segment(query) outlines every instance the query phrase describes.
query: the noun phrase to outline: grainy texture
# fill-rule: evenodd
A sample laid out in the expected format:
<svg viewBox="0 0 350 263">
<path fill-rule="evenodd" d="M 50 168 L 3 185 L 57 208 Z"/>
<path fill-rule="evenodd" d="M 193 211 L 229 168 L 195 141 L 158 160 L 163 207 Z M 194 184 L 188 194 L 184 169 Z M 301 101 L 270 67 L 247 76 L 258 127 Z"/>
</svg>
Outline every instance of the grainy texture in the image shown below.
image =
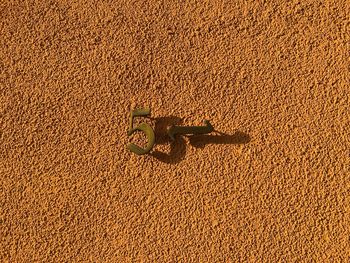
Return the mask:
<svg viewBox="0 0 350 263">
<path fill-rule="evenodd" d="M 1 171 L 0 192 L 0 262 L 9 262 L 319 262 L 350 261 L 350 192 L 349 25 L 350 2 L 345 0 L 323 1 L 214 1 L 22 1 L 3 0 L 0 4 L 0 167 Z M 151 155 L 138 156 L 127 151 L 125 145 L 136 140 L 144 141 L 142 134 L 127 137 L 129 111 L 142 106 L 152 108 L 152 119 L 143 119 L 155 129 L 157 142 Z M 170 124 L 201 125 L 207 118 L 220 133 L 198 137 L 179 137 L 173 145 L 167 138 L 165 130 Z"/>
</svg>

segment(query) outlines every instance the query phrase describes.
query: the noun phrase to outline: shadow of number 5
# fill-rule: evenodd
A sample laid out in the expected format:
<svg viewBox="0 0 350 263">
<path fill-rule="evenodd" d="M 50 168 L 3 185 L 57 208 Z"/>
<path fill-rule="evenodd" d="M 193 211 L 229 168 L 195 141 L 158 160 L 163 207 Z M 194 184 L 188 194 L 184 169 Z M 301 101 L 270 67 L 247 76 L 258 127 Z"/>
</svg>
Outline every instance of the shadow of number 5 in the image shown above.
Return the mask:
<svg viewBox="0 0 350 263">
<path fill-rule="evenodd" d="M 153 129 L 148 124 L 144 122 L 134 128 L 133 125 L 133 118 L 139 116 L 146 116 L 150 114 L 150 110 L 151 109 L 148 108 L 144 109 L 137 109 L 132 111 L 130 117 L 130 125 L 128 133 L 128 136 L 130 136 L 136 131 L 140 131 L 144 132 L 147 138 L 148 142 L 146 148 L 142 148 L 132 143 L 130 143 L 126 148 L 138 155 L 141 155 L 146 154 L 151 151 L 154 145 L 155 141 L 155 135 Z"/>
</svg>

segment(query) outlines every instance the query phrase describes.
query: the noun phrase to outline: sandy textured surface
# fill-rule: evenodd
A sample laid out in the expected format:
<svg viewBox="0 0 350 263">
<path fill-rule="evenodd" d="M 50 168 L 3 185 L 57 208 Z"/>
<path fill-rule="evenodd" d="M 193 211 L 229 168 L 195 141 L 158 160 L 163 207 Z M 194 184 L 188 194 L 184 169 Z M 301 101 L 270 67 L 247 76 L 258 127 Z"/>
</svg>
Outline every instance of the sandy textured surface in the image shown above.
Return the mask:
<svg viewBox="0 0 350 263">
<path fill-rule="evenodd" d="M 0 8 L 0 262 L 314 262 L 344 262 L 350 260 L 350 200 L 349 13 L 350 1 L 97 1 L 1 1 Z M 141 134 L 127 137 L 128 118 L 131 108 L 151 106 L 153 118 L 144 120 L 156 130 L 157 142 L 151 155 L 138 156 L 127 151 L 126 144 L 144 139 Z M 170 124 L 201 125 L 204 119 L 209 119 L 216 129 L 226 135 L 215 133 L 192 138 L 180 137 L 172 145 L 164 134 Z"/>
</svg>

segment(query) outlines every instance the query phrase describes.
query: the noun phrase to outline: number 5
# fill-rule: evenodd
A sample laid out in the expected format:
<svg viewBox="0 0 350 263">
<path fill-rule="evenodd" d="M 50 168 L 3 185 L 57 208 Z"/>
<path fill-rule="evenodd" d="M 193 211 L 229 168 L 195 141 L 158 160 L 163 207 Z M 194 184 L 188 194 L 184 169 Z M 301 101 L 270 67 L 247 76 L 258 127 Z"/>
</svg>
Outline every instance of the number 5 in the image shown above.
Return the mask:
<svg viewBox="0 0 350 263">
<path fill-rule="evenodd" d="M 147 153 L 153 148 L 155 141 L 155 135 L 153 130 L 148 124 L 144 122 L 137 126 L 138 127 L 133 128 L 133 118 L 137 116 L 146 116 L 150 114 L 150 109 L 148 108 L 144 108 L 146 109 L 137 109 L 132 111 L 130 117 L 130 125 L 128 133 L 128 136 L 130 136 L 136 131 L 141 131 L 145 133 L 148 141 L 147 145 L 148 146 L 144 149 L 132 143 L 130 143 L 126 148 L 138 155 L 148 154 Z"/>
</svg>

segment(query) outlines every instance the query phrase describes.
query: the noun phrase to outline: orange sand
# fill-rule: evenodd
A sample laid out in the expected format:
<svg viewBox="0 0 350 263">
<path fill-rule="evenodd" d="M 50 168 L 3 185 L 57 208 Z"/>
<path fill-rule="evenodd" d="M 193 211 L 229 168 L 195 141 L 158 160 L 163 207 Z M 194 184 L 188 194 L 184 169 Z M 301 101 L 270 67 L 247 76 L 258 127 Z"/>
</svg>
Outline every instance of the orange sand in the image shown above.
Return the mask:
<svg viewBox="0 0 350 263">
<path fill-rule="evenodd" d="M 0 262 L 314 262 L 345 262 L 350 260 L 350 171 L 349 42 L 350 2 L 345 0 L 323 1 L 191 1 L 25 1 L 5 0 L 0 2 L 0 240 Z M 127 133 L 130 109 L 151 106 L 153 119 L 143 119 L 154 128 L 157 135 L 157 142 L 151 155 L 138 156 L 125 150 L 128 143 L 144 139 L 141 133 L 128 138 Z M 200 125 L 207 118 L 217 130 L 228 135 L 216 133 L 189 138 L 181 137 L 172 145 L 165 135 L 166 127 L 174 123 L 185 125 Z"/>
</svg>

